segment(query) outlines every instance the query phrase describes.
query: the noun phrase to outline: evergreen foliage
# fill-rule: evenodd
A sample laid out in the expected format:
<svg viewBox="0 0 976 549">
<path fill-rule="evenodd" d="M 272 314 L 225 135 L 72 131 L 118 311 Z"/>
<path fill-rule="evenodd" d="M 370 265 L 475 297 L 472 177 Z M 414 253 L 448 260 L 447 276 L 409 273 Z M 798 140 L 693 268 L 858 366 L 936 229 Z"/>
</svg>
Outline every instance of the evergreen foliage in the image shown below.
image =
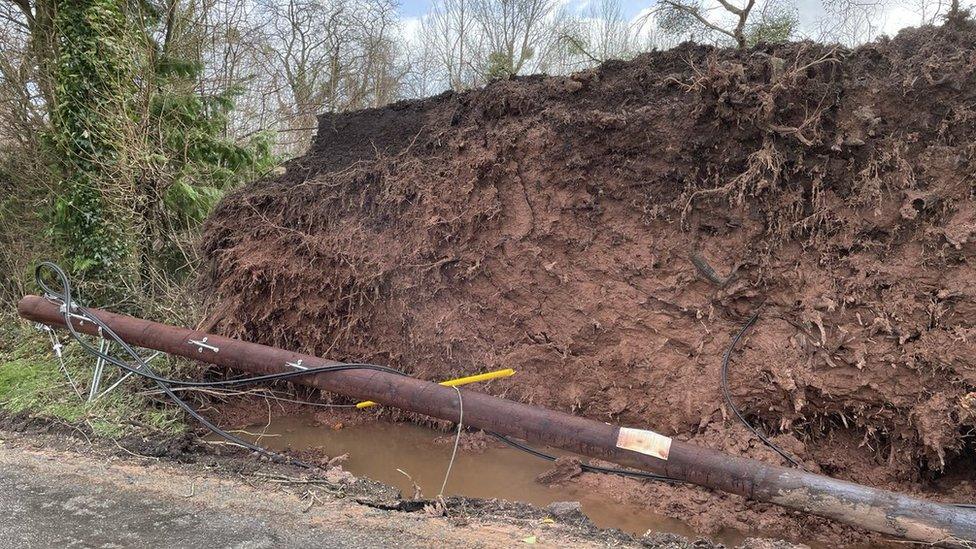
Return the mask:
<svg viewBox="0 0 976 549">
<path fill-rule="evenodd" d="M 262 174 L 274 164 L 269 134 L 259 132 L 242 144 L 228 137 L 226 131 L 238 90 L 233 88 L 209 95 L 198 88 L 204 65 L 198 59 L 173 52 L 196 51 L 180 42 L 192 43 L 194 37 L 181 26 L 175 5 L 157 6 L 145 2 L 127 3 L 110 0 L 58 1 L 55 11 L 56 55 L 49 81 L 54 82 L 48 158 L 61 180 L 52 199 L 51 231 L 69 269 L 100 288 L 148 288 L 159 275 L 180 277 L 192 261 L 184 244 L 225 191 Z"/>
</svg>

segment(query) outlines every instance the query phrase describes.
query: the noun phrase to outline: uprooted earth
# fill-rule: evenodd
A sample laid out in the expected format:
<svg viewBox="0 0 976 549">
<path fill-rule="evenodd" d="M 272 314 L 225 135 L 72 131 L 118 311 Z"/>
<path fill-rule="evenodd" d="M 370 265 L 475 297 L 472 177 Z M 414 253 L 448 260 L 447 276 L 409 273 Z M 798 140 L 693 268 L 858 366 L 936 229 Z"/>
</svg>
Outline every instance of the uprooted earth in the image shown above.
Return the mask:
<svg viewBox="0 0 976 549">
<path fill-rule="evenodd" d="M 746 417 L 811 471 L 942 500 L 972 500 L 976 494 L 976 37 L 976 24 L 964 20 L 915 29 L 855 49 L 805 42 L 736 50 L 689 44 L 563 77 L 517 77 L 472 90 L 350 113 L 321 115 L 313 147 L 278 174 L 226 196 L 207 223 L 202 246 L 207 263 L 201 284 L 212 300 L 208 327 L 227 335 L 340 360 L 381 362 L 431 381 L 510 366 L 519 374 L 479 388 L 493 394 L 615 423 L 645 427 L 703 445 L 784 465 L 788 464 L 738 424 L 721 397 L 720 366 L 731 339 L 757 311 L 759 318 L 732 357 L 728 382 L 733 400 Z M 684 519 L 705 533 L 723 528 L 774 528 L 786 535 L 818 540 L 867 538 L 845 526 L 698 489 L 586 475 L 578 479 L 616 498 Z"/>
</svg>

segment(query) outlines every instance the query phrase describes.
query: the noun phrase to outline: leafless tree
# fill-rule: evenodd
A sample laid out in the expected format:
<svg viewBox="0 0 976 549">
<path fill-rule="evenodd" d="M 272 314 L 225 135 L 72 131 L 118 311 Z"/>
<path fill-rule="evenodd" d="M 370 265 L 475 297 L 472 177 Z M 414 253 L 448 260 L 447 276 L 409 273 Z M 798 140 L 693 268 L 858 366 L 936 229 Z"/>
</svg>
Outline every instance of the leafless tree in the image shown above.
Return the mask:
<svg viewBox="0 0 976 549">
<path fill-rule="evenodd" d="M 435 60 L 438 67 L 436 78 L 445 82 L 451 89 L 460 90 L 479 85 L 490 79 L 546 68 L 549 53 L 557 46 L 560 15 L 556 9 L 557 0 L 435 0 L 429 13 L 423 18 L 420 33 L 420 47 L 428 60 Z"/>
<path fill-rule="evenodd" d="M 348 59 L 344 54 L 352 35 L 346 15 L 347 4 L 343 1 L 324 3 L 313 0 L 269 0 L 264 2 L 258 16 L 267 20 L 263 53 L 270 59 L 265 67 L 280 78 L 288 93 L 279 95 L 280 108 L 288 119 L 290 127 L 310 127 L 314 125 L 315 115 L 322 110 L 335 110 L 338 100 L 341 74 L 347 70 Z"/>
<path fill-rule="evenodd" d="M 283 142 L 287 154 L 297 153 L 306 145 L 316 125 L 316 115 L 326 111 L 339 111 L 381 105 L 397 98 L 403 70 L 398 46 L 395 40 L 397 33 L 396 5 L 390 0 L 263 0 L 252 19 L 252 27 L 260 29 L 261 70 L 276 84 L 264 93 L 276 100 L 279 119 L 274 123 L 278 130 L 289 134 Z"/>
<path fill-rule="evenodd" d="M 43 124 L 45 102 L 40 90 L 35 56 L 31 47 L 31 27 L 30 18 L 32 11 L 24 12 L 22 7 L 7 3 L 0 3 L 0 19 L 5 23 L 0 29 L 0 121 L 0 143 L 28 146 L 36 141 L 38 132 Z"/>
<path fill-rule="evenodd" d="M 602 60 L 631 57 L 638 49 L 639 39 L 636 32 L 637 28 L 624 15 L 620 0 L 599 0 L 589 4 L 588 9 L 584 14 L 584 18 L 589 24 L 592 47 L 591 53 L 598 59 Z"/>
<path fill-rule="evenodd" d="M 554 48 L 541 67 L 546 71 L 569 72 L 598 64 L 610 59 L 627 59 L 633 56 L 643 47 L 649 49 L 652 45 L 642 42 L 640 34 L 641 26 L 625 18 L 620 0 L 597 0 L 587 5 L 584 11 L 578 14 L 569 14 L 561 16 L 558 26 L 559 47 Z"/>
<path fill-rule="evenodd" d="M 429 39 L 425 35 L 422 25 L 416 36 L 406 38 L 404 46 L 403 75 L 400 88 L 402 97 L 414 98 L 431 96 L 450 87 L 447 80 L 442 78 L 441 63 L 434 41 Z"/>
<path fill-rule="evenodd" d="M 474 15 L 474 0 L 434 0 L 430 11 L 423 19 L 420 30 L 421 40 L 430 52 L 430 57 L 437 60 L 448 86 L 452 89 L 459 90 L 479 84 L 479 75 L 475 67 L 477 60 L 483 53 L 483 44 Z"/>
<path fill-rule="evenodd" d="M 0 299 L 11 303 L 27 291 L 25 276 L 34 260 L 49 251 L 50 239 L 42 236 L 46 227 L 42 217 L 49 191 L 57 183 L 40 153 L 49 118 L 46 108 L 51 104 L 52 90 L 41 68 L 53 60 L 53 17 L 49 2 L 36 2 L 29 0 L 0 0 L 0 228 Z"/>
<path fill-rule="evenodd" d="M 903 5 L 917 13 L 922 25 L 935 24 L 939 23 L 943 19 L 947 19 L 961 13 L 962 8 L 960 0 L 904 0 Z"/>
<path fill-rule="evenodd" d="M 392 0 L 372 0 L 358 5 L 353 15 L 355 43 L 356 45 L 353 64 L 356 68 L 354 73 L 348 74 L 350 92 L 342 108 L 353 108 L 376 107 L 389 103 L 397 98 L 405 69 L 402 61 L 400 48 L 396 41 L 398 20 L 396 10 L 398 5 Z"/>
<path fill-rule="evenodd" d="M 888 4 L 888 0 L 823 0 L 823 7 L 827 15 L 821 25 L 818 40 L 826 42 L 831 41 L 850 46 L 856 46 L 874 39 L 880 32 L 884 13 Z"/>
<path fill-rule="evenodd" d="M 734 4 L 732 0 L 715 0 L 717 5 L 705 5 L 699 0 L 659 0 L 659 6 L 657 10 L 660 22 L 674 32 L 685 32 L 694 24 L 716 33 L 730 37 L 741 49 L 747 45 L 746 28 L 751 13 L 756 4 L 756 0 L 742 0 L 739 5 Z M 714 10 L 721 10 L 732 19 L 730 24 L 723 24 L 714 20 L 710 15 Z"/>
<path fill-rule="evenodd" d="M 543 58 L 557 37 L 549 18 L 553 15 L 556 0 L 473 0 L 474 15 L 488 51 L 488 57 L 482 60 L 486 76 L 495 77 L 519 74 L 530 60 Z"/>
</svg>

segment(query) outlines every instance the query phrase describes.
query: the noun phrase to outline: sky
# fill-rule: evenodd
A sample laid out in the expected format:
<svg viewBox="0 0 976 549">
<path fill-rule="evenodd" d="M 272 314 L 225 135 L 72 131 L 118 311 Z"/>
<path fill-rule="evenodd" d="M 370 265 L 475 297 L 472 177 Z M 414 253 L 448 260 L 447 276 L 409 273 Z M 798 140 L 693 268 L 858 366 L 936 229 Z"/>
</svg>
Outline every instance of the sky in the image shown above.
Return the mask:
<svg viewBox="0 0 976 549">
<path fill-rule="evenodd" d="M 882 0 L 889 4 L 883 15 L 876 23 L 883 33 L 893 36 L 900 29 L 909 26 L 918 26 L 921 17 L 910 5 L 911 0 Z M 825 16 L 822 0 L 794 0 L 800 17 L 801 29 L 812 35 L 816 33 L 819 23 Z M 399 11 L 404 24 L 408 28 L 413 27 L 428 10 L 430 5 L 430 0 L 401 0 Z M 654 5 L 655 0 L 620 0 L 625 16 L 631 19 L 638 17 L 641 13 Z M 561 0 L 567 7 L 582 11 L 590 0 Z M 976 5 L 976 0 L 963 0 L 963 5 Z"/>
<path fill-rule="evenodd" d="M 400 12 L 403 17 L 421 17 L 428 9 L 430 2 L 429 0 L 401 0 Z M 646 0 L 621 0 L 621 4 L 624 10 L 625 15 L 632 17 L 636 16 L 640 11 L 648 6 L 649 2 Z M 566 4 L 576 5 L 581 9 L 586 6 L 587 0 L 565 0 Z"/>
</svg>

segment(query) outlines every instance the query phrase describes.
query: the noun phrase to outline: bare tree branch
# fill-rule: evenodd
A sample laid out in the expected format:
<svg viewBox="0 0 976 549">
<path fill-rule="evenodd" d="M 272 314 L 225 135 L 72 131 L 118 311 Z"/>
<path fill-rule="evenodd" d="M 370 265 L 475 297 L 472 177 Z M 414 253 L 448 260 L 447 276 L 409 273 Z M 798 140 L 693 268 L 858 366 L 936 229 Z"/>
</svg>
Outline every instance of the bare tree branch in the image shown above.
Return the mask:
<svg viewBox="0 0 976 549">
<path fill-rule="evenodd" d="M 708 28 L 715 31 L 726 35 L 735 39 L 736 35 L 732 32 L 711 22 L 701 14 L 699 9 L 695 7 L 685 5 L 677 1 L 671 0 L 660 0 L 660 3 L 694 17 L 699 23 Z"/>
</svg>

